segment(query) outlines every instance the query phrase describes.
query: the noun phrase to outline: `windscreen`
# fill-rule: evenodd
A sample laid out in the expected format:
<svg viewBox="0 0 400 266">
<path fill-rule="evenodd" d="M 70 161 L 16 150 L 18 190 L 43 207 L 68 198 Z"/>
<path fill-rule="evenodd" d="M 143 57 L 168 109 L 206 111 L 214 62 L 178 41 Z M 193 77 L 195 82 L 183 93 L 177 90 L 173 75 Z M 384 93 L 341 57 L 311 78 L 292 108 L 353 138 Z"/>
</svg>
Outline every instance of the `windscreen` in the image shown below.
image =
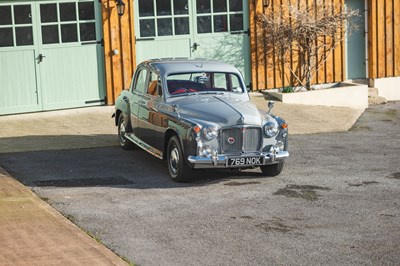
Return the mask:
<svg viewBox="0 0 400 266">
<path fill-rule="evenodd" d="M 223 92 L 244 93 L 245 91 L 241 84 L 240 79 L 237 75 L 232 73 L 214 72 L 193 72 L 191 73 L 172 74 L 167 77 L 167 81 L 168 91 L 171 95 L 178 95 L 180 94 L 198 92 L 198 93 L 205 92 Z"/>
</svg>

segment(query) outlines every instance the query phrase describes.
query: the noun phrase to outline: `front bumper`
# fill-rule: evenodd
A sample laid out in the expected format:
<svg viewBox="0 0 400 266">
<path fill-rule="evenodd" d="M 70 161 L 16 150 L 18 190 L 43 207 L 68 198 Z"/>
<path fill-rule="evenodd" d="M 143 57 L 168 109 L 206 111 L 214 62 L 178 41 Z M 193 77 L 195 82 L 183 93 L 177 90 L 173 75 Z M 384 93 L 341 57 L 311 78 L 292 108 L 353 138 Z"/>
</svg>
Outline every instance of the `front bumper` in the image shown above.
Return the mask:
<svg viewBox="0 0 400 266">
<path fill-rule="evenodd" d="M 229 158 L 234 157 L 234 158 L 243 157 L 248 157 L 259 156 L 263 158 L 263 165 L 267 165 L 277 163 L 283 161 L 289 157 L 289 151 L 282 151 L 278 152 L 274 150 L 267 153 L 247 154 L 243 154 L 240 156 L 216 155 L 208 157 L 192 156 L 188 156 L 188 161 L 193 164 L 195 169 L 204 168 L 229 168 L 252 167 L 256 167 L 261 165 L 245 165 L 231 166 L 227 164 Z"/>
</svg>

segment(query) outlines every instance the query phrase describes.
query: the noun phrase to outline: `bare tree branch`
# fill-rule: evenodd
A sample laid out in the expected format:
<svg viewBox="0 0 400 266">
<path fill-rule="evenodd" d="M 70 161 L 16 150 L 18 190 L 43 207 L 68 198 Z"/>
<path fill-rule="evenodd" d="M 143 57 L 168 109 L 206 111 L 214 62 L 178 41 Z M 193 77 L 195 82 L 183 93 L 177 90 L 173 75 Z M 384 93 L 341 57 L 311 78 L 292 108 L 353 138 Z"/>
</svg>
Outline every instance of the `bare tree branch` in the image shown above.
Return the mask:
<svg viewBox="0 0 400 266">
<path fill-rule="evenodd" d="M 263 28 L 265 33 L 263 36 L 265 51 L 268 56 L 277 58 L 281 62 L 284 67 L 289 69 L 292 76 L 291 80 L 294 86 L 301 86 L 309 90 L 311 89 L 311 81 L 313 77 L 324 64 L 332 52 L 344 39 L 347 33 L 358 28 L 352 23 L 353 19 L 359 15 L 358 10 L 345 9 L 340 3 L 327 3 L 321 0 L 317 0 L 311 5 L 307 5 L 303 2 L 299 5 L 281 5 L 278 11 L 270 12 L 266 14 L 258 13 L 257 18 L 257 23 Z M 290 54 L 298 56 L 297 64 L 294 64 Z"/>
</svg>

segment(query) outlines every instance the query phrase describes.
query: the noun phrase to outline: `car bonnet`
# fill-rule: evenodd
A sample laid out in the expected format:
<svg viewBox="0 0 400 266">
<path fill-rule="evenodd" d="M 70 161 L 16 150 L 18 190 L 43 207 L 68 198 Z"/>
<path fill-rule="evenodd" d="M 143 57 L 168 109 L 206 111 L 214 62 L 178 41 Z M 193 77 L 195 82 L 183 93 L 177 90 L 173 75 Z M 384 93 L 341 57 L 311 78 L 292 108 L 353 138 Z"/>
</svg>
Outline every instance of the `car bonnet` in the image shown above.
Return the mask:
<svg viewBox="0 0 400 266">
<path fill-rule="evenodd" d="M 247 124 L 256 125 L 261 125 L 263 119 L 257 107 L 247 98 L 240 96 L 234 96 L 230 93 L 223 95 L 217 95 L 213 94 L 207 95 L 200 94 L 183 96 L 174 98 L 171 103 L 177 106 L 180 116 L 184 117 L 188 119 L 193 119 L 218 124 L 221 126 L 226 126 Z"/>
</svg>

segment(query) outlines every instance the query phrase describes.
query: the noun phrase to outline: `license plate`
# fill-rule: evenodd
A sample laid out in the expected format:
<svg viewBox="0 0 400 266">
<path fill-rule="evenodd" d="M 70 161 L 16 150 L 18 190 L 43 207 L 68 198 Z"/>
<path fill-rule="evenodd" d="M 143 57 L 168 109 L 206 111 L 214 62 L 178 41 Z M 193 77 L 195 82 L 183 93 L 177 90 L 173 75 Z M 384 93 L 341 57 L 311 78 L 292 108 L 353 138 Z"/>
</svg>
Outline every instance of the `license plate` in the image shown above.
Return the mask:
<svg viewBox="0 0 400 266">
<path fill-rule="evenodd" d="M 244 157 L 228 158 L 227 165 L 228 166 L 238 166 L 255 165 L 262 165 L 263 163 L 263 157 L 257 156 L 255 157 Z"/>
</svg>

